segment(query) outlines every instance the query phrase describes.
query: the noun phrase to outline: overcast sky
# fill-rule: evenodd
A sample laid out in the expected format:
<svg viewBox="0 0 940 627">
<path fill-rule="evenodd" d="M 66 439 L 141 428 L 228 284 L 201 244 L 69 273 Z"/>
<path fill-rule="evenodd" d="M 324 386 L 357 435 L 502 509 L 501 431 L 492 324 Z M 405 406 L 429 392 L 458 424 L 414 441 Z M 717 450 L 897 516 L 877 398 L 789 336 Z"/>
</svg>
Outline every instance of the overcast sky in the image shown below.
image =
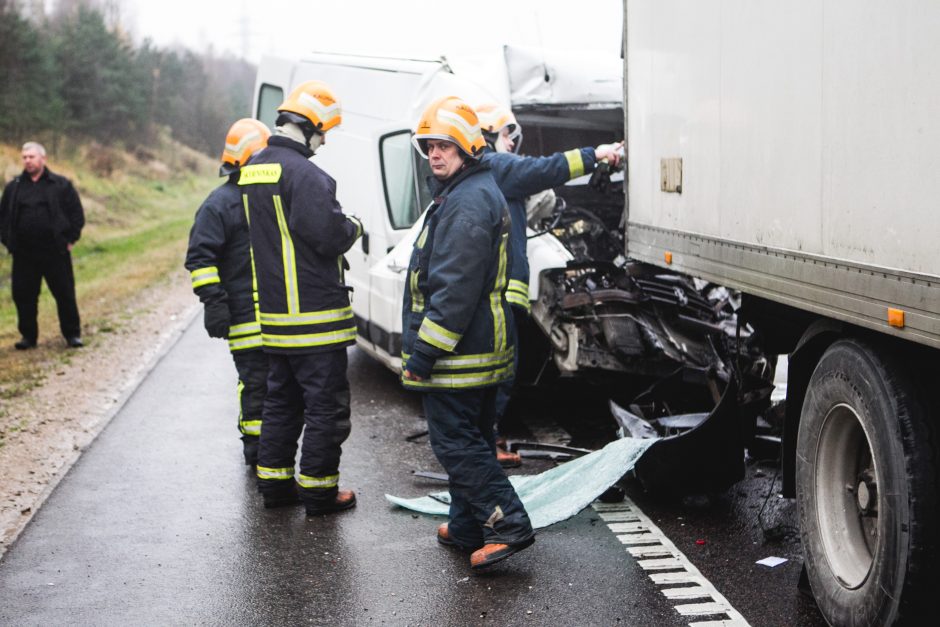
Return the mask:
<svg viewBox="0 0 940 627">
<path fill-rule="evenodd" d="M 442 51 L 459 52 L 506 43 L 528 46 L 597 50 L 620 54 L 622 0 L 586 0 L 578 3 L 567 0 L 479 0 L 473 3 L 462 0 L 306 0 L 252 0 L 120 0 L 122 19 L 138 40 L 149 36 L 159 47 L 180 44 L 202 53 L 210 44 L 217 53 L 230 52 L 256 63 L 264 53 L 294 58 L 310 50 L 372 54 L 436 56 Z"/>
</svg>

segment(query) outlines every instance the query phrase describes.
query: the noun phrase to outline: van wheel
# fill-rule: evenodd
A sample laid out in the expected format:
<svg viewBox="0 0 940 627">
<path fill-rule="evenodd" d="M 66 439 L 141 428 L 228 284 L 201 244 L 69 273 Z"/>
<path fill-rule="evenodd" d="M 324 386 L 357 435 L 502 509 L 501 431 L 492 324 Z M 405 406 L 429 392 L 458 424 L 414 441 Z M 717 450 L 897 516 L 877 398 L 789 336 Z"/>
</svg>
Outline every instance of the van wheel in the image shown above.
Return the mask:
<svg viewBox="0 0 940 627">
<path fill-rule="evenodd" d="M 885 360 L 877 350 L 857 340 L 841 340 L 832 345 L 820 360 L 809 382 L 798 434 L 796 476 L 797 500 L 807 576 L 820 610 L 830 625 L 888 625 L 917 621 L 929 594 L 937 594 L 935 569 L 938 497 L 936 431 L 911 383 L 894 360 Z"/>
</svg>

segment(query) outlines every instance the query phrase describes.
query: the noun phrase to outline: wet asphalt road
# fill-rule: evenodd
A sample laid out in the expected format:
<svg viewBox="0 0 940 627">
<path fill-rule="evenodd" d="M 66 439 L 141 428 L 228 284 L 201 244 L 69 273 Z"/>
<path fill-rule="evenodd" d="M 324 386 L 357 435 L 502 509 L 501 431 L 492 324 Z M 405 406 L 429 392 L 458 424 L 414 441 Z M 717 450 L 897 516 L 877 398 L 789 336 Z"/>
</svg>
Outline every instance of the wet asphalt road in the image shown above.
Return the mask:
<svg viewBox="0 0 940 627">
<path fill-rule="evenodd" d="M 344 447 L 340 485 L 357 489 L 358 507 L 331 517 L 306 518 L 301 508 L 264 511 L 250 471 L 243 464 L 235 422 L 234 369 L 223 342 L 208 340 L 197 320 L 155 368 L 63 480 L 0 562 L 0 625 L 381 624 L 406 625 L 689 625 L 592 508 L 540 532 L 536 545 L 483 576 L 470 576 L 466 555 L 438 546 L 433 535 L 439 521 L 393 508 L 382 495 L 418 496 L 441 488 L 441 483 L 413 478 L 412 470 L 439 470 L 425 438 L 409 443 L 404 437 L 422 429 L 419 398 L 401 390 L 394 376 L 358 350 L 350 350 L 350 376 L 353 392 L 353 433 Z M 725 495 L 660 504 L 629 485 L 630 496 L 752 625 L 823 625 L 812 604 L 796 591 L 800 544 L 791 537 L 767 545 L 755 520 L 774 469 L 752 465 L 750 479 Z M 559 431 L 548 409 L 532 406 L 516 428 L 518 437 L 539 437 Z M 770 499 L 764 517 L 768 525 L 793 522 L 789 502 Z M 792 560 L 772 571 L 752 562 L 773 553 Z M 535 472 L 551 467 L 549 461 L 527 461 L 522 471 Z"/>
</svg>

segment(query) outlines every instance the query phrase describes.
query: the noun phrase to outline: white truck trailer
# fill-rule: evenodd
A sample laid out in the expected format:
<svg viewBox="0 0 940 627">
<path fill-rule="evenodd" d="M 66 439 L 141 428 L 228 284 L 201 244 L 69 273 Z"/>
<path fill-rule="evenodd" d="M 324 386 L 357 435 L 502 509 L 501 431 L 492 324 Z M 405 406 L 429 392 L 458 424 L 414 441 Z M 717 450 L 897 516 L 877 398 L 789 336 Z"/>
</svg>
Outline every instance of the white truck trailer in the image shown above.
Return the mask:
<svg viewBox="0 0 940 627">
<path fill-rule="evenodd" d="M 934 249 L 940 232 L 940 3 L 933 0 L 624 0 L 625 121 L 628 162 L 626 256 L 742 291 L 742 316 L 757 331 L 769 353 L 789 355 L 783 455 L 784 495 L 797 498 L 807 578 L 824 617 L 833 625 L 925 624 L 939 587 L 940 425 L 938 418 L 938 360 L 940 345 L 940 258 Z"/>
</svg>

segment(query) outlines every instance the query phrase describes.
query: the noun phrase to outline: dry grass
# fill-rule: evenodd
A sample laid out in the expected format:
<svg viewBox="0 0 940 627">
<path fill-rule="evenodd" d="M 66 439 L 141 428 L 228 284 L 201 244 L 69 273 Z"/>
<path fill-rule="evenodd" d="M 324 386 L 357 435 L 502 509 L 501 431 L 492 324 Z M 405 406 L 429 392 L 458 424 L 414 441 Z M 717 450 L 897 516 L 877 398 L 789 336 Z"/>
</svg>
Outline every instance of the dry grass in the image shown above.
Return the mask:
<svg viewBox="0 0 940 627">
<path fill-rule="evenodd" d="M 219 180 L 214 175 L 215 161 L 164 139 L 162 149 L 132 154 L 96 145 L 70 148 L 72 156 L 59 160 L 54 153 L 49 156 L 49 168 L 70 178 L 76 185 L 86 211 L 86 227 L 73 252 L 79 308 L 82 316 L 84 338 L 91 349 L 118 328 L 134 328 L 135 314 L 132 303 L 138 294 L 164 280 L 188 280 L 182 268 L 188 232 L 195 210 Z M 58 329 L 54 302 L 44 285 L 40 303 L 40 345 L 36 351 L 14 351 L 12 344 L 20 337 L 16 329 L 16 316 L 10 292 L 10 257 L 0 248 L 0 447 L 4 431 L 16 428 L 14 417 L 4 415 L 3 399 L 20 395 L 41 384 L 55 366 L 71 358 Z M 0 174 L 5 182 L 21 171 L 18 146 L 1 145 L 0 150 Z M 153 329 L 139 329 L 143 333 L 152 333 Z"/>
</svg>

